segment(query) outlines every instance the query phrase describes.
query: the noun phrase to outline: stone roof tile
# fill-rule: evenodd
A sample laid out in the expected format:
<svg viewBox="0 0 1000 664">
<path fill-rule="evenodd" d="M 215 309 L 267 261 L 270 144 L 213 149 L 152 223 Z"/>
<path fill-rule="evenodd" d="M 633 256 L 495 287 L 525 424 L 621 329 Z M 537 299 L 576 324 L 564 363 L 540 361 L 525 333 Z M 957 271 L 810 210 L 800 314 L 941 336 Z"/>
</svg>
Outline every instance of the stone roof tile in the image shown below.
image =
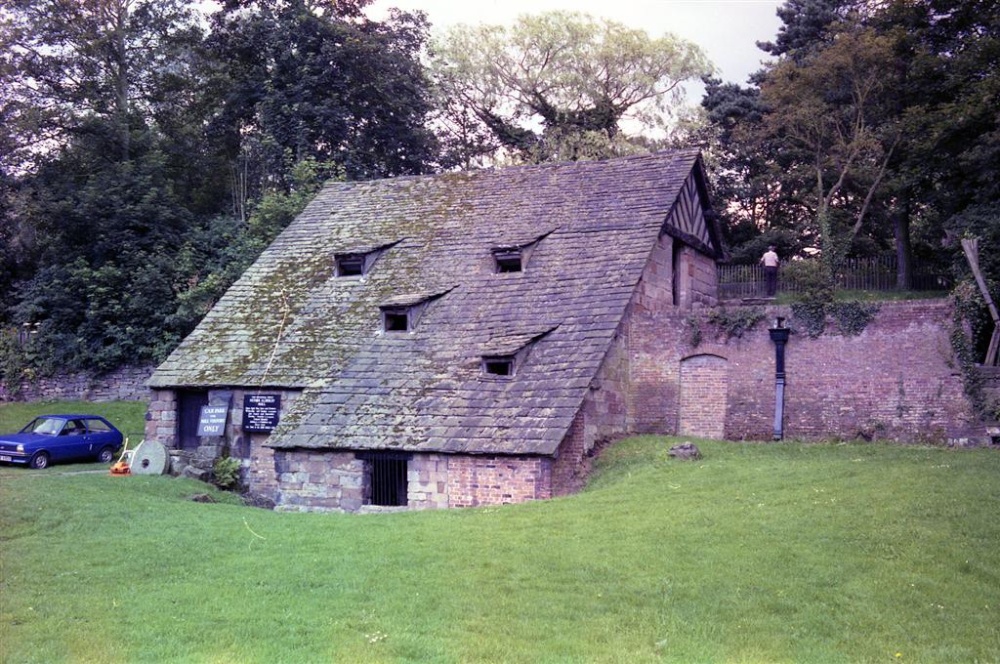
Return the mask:
<svg viewBox="0 0 1000 664">
<path fill-rule="evenodd" d="M 271 446 L 553 455 L 571 424 L 611 344 L 642 271 L 680 193 L 700 161 L 696 151 L 677 151 L 599 162 L 584 162 L 346 183 L 330 183 L 261 256 L 150 379 L 151 387 L 265 386 L 304 389 L 269 440 Z M 415 304 L 422 308 L 416 327 L 409 332 L 382 332 L 380 306 Z M 337 277 L 334 268 L 336 254 L 380 250 L 372 268 L 364 277 Z M 531 245 L 523 272 L 496 273 L 492 249 Z M 519 354 L 513 377 L 482 376 L 481 356 Z"/>
</svg>

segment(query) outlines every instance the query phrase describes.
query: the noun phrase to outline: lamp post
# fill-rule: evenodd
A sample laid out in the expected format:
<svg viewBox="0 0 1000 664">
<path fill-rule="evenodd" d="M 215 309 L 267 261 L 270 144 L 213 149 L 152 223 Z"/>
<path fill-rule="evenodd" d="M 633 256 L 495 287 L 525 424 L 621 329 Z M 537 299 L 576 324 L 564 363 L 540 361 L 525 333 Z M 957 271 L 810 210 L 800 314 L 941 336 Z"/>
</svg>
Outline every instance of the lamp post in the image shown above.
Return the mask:
<svg viewBox="0 0 1000 664">
<path fill-rule="evenodd" d="M 770 338 L 775 343 L 775 364 L 776 368 L 775 379 L 775 409 L 773 431 L 773 440 L 783 440 L 783 409 L 785 381 L 785 347 L 790 335 L 790 329 L 784 326 L 784 317 L 777 317 L 773 328 L 769 329 Z"/>
</svg>

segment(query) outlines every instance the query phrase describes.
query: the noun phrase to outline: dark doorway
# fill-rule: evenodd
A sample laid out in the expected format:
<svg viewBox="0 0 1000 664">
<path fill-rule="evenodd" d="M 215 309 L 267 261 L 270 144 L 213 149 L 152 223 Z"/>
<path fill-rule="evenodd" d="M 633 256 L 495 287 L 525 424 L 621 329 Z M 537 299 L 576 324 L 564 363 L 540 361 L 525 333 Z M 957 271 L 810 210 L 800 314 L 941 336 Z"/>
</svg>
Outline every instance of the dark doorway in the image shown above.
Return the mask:
<svg viewBox="0 0 1000 664">
<path fill-rule="evenodd" d="M 681 292 L 682 244 L 675 237 L 672 241 L 672 293 L 673 305 L 677 306 L 681 305 Z"/>
<path fill-rule="evenodd" d="M 178 391 L 178 431 L 177 448 L 182 449 L 194 449 L 199 446 L 198 427 L 200 415 L 202 407 L 208 405 L 208 391 Z"/>
</svg>

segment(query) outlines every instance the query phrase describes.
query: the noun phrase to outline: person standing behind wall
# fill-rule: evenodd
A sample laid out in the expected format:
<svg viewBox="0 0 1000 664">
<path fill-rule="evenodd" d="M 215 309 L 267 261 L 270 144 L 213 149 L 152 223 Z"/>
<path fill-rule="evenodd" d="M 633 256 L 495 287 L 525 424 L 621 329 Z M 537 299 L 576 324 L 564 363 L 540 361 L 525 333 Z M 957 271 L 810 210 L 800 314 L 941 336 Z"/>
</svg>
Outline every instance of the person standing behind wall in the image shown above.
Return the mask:
<svg viewBox="0 0 1000 664">
<path fill-rule="evenodd" d="M 764 272 L 767 297 L 774 297 L 777 289 L 777 279 L 780 260 L 775 250 L 775 246 L 771 244 L 763 255 L 760 262 L 764 267 Z"/>
</svg>

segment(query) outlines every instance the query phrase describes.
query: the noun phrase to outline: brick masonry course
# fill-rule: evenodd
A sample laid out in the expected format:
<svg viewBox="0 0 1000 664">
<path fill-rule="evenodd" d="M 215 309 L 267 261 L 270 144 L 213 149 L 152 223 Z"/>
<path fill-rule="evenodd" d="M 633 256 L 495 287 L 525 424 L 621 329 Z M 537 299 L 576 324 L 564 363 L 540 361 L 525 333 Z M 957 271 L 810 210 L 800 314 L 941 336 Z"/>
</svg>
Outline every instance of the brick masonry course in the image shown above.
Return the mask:
<svg viewBox="0 0 1000 664">
<path fill-rule="evenodd" d="M 631 363 L 630 428 L 633 432 L 676 433 L 692 422 L 724 422 L 723 438 L 765 440 L 772 438 L 775 397 L 775 350 L 767 329 L 779 315 L 794 329 L 786 348 L 785 438 L 875 438 L 914 442 L 944 443 L 970 437 L 980 428 L 963 390 L 962 375 L 950 345 L 951 305 L 945 300 L 883 303 L 874 320 L 858 336 L 844 336 L 831 321 L 822 335 L 813 339 L 800 330 L 789 307 L 766 307 L 766 318 L 740 338 L 728 338 L 695 312 L 644 313 L 631 317 L 629 358 Z M 692 323 L 700 321 L 701 341 L 695 346 Z M 724 405 L 714 402 L 724 392 Z M 700 432 L 696 423 L 690 435 Z"/>
</svg>

